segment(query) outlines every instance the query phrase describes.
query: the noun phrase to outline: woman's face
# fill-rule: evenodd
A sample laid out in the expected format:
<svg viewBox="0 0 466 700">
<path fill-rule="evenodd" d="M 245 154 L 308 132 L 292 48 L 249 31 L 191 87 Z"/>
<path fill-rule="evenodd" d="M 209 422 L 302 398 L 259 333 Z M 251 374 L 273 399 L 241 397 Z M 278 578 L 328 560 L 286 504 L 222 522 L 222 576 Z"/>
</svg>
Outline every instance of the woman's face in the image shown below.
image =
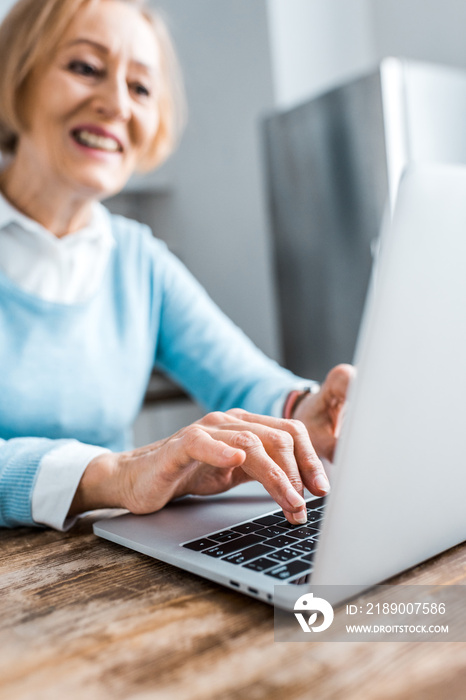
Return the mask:
<svg viewBox="0 0 466 700">
<path fill-rule="evenodd" d="M 150 25 L 135 8 L 118 0 L 103 0 L 95 6 L 85 5 L 76 15 L 47 65 L 37 66 L 31 77 L 24 100 L 25 130 L 20 135 L 17 158 L 32 167 L 45 186 L 59 182 L 91 197 L 103 197 L 121 189 L 153 141 L 159 124 L 158 98 L 159 72 L 159 51 L 154 33 Z"/>
</svg>

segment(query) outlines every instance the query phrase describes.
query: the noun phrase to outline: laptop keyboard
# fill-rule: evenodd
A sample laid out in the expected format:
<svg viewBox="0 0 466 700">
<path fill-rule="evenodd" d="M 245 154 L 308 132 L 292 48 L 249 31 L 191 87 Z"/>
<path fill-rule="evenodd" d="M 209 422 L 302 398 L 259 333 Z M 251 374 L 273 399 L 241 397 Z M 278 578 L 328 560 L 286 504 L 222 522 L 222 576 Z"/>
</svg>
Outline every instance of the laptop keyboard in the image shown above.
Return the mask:
<svg viewBox="0 0 466 700">
<path fill-rule="evenodd" d="M 319 498 L 306 501 L 308 521 L 305 525 L 291 525 L 284 516 L 281 510 L 274 511 L 269 514 L 235 525 L 228 529 L 210 533 L 204 537 L 189 541 L 181 545 L 186 548 L 266 575 L 291 584 L 298 584 L 307 582 L 313 567 L 313 558 L 315 553 L 325 505 L 325 498 Z"/>
</svg>

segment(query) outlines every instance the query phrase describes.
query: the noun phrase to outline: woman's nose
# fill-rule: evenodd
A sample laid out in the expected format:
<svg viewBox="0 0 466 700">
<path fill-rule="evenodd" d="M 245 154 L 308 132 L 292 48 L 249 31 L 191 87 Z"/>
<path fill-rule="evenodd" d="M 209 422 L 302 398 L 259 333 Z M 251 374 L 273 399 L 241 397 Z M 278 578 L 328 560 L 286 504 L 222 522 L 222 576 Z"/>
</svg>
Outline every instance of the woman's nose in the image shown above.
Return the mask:
<svg viewBox="0 0 466 700">
<path fill-rule="evenodd" d="M 110 77 L 99 86 L 99 90 L 96 98 L 95 105 L 98 112 L 106 117 L 123 121 L 127 121 L 131 113 L 131 108 L 130 97 L 126 80 L 117 77 L 111 78 Z"/>
</svg>

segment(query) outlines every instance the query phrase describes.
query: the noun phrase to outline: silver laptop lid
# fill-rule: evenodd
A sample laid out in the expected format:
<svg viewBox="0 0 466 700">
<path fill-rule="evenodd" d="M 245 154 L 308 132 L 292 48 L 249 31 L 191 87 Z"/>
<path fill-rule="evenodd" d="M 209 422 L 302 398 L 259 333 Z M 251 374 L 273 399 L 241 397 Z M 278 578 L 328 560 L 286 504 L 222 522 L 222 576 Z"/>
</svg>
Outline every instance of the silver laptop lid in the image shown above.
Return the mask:
<svg viewBox="0 0 466 700">
<path fill-rule="evenodd" d="M 348 414 L 336 454 L 333 483 L 312 577 L 312 584 L 356 584 L 362 587 L 377 583 L 466 539 L 466 460 L 464 435 L 466 427 L 466 167 L 437 165 L 412 168 L 402 179 L 393 221 L 383 233 L 380 252 L 360 334 L 356 363 L 359 373 L 350 393 Z"/>
</svg>

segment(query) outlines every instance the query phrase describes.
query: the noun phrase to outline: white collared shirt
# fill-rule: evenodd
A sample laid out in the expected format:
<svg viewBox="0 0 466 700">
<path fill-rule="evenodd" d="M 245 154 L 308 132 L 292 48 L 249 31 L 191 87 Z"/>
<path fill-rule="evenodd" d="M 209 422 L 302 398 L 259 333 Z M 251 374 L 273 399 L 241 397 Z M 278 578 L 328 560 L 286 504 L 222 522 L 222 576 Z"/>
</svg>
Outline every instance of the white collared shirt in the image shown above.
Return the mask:
<svg viewBox="0 0 466 700">
<path fill-rule="evenodd" d="M 108 217 L 103 206 L 97 203 L 93 205 L 91 222 L 84 228 L 74 233 L 59 238 L 51 233 L 41 225 L 15 209 L 4 197 L 0 195 L 0 269 L 7 277 L 24 290 L 48 301 L 70 304 L 83 302 L 90 298 L 99 287 L 108 262 L 110 252 L 115 243 L 111 231 Z"/>
<path fill-rule="evenodd" d="M 91 220 L 88 226 L 74 233 L 58 238 L 38 223 L 18 211 L 0 194 L 0 270 L 20 288 L 47 301 L 66 304 L 83 303 L 95 293 L 101 283 L 107 267 L 110 253 L 115 244 L 106 210 L 98 202 L 93 205 Z M 87 466 L 92 459 L 109 450 L 99 447 L 71 441 L 48 453 L 41 462 L 32 497 L 32 516 L 36 522 L 61 530 L 69 529 L 75 521 L 66 517 L 78 485 Z"/>
</svg>

